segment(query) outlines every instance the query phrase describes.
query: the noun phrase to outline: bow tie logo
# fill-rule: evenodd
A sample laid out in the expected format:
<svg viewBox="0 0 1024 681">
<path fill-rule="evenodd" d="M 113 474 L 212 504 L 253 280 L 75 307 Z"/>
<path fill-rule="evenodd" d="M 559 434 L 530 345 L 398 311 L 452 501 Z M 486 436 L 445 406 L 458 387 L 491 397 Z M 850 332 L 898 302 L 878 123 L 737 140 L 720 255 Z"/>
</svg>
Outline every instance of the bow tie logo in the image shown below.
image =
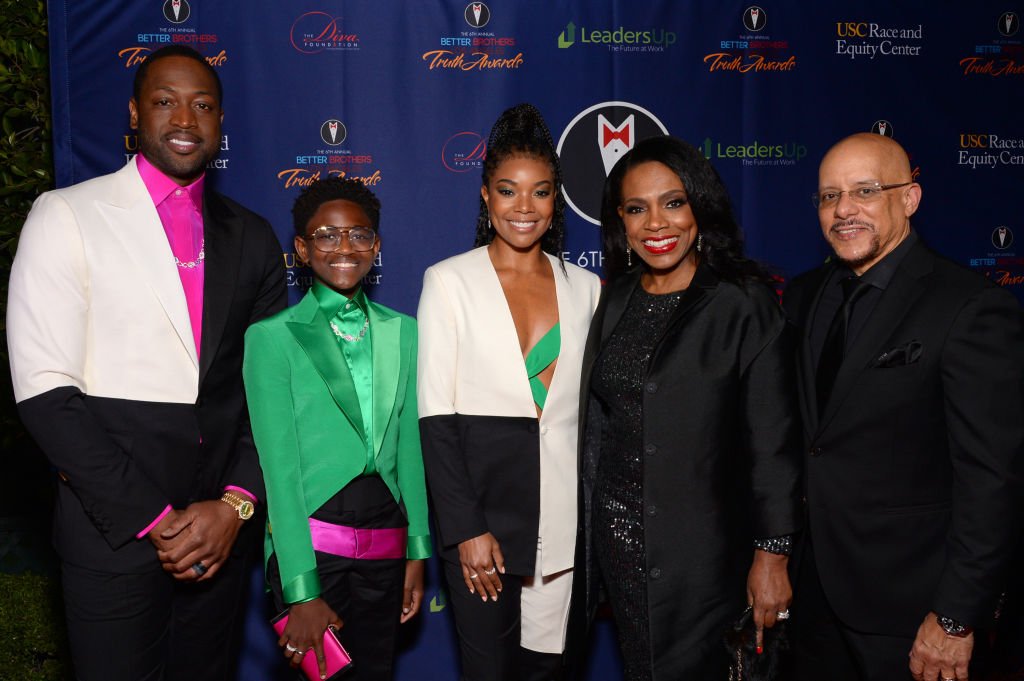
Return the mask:
<svg viewBox="0 0 1024 681">
<path fill-rule="evenodd" d="M 320 131 L 320 135 L 325 144 L 332 146 L 336 146 L 342 144 L 345 140 L 347 136 L 347 130 L 345 125 L 337 119 L 329 119 L 322 124 Z"/>
<path fill-rule="evenodd" d="M 603 114 L 598 114 L 598 142 L 606 176 L 610 173 L 611 169 L 620 158 L 635 145 L 635 120 L 633 114 L 629 115 L 619 126 L 613 126 Z"/>
<path fill-rule="evenodd" d="M 165 19 L 174 23 L 183 23 L 189 18 L 190 10 L 188 0 L 166 0 L 162 5 L 162 9 Z"/>
<path fill-rule="evenodd" d="M 607 126 L 603 126 L 603 137 L 602 146 L 607 146 L 612 140 L 619 140 L 628 146 L 630 131 L 627 125 L 621 130 L 614 130 Z"/>
</svg>

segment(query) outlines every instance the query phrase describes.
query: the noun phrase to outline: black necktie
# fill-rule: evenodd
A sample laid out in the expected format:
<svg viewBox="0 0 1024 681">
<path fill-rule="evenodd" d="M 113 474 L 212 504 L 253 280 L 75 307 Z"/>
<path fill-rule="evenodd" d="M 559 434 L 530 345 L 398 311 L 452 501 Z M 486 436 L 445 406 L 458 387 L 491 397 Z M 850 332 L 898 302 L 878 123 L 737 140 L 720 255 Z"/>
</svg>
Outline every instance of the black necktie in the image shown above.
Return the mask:
<svg viewBox="0 0 1024 681">
<path fill-rule="evenodd" d="M 832 320 L 820 354 L 816 375 L 816 388 L 819 415 L 823 410 L 831 393 L 835 379 L 845 355 L 847 335 L 852 308 L 861 295 L 866 292 L 869 286 L 856 276 L 849 276 L 841 281 L 843 292 L 843 301 Z"/>
</svg>

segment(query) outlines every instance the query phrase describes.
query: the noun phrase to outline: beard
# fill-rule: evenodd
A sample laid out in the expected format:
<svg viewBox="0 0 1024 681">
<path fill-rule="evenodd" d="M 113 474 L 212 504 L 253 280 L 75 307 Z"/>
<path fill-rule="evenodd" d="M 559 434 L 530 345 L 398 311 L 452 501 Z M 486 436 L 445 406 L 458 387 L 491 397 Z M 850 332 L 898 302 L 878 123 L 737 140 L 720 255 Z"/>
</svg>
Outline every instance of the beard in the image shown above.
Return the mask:
<svg viewBox="0 0 1024 681">
<path fill-rule="evenodd" d="M 852 253 L 852 244 L 835 239 L 830 238 L 829 241 L 837 258 L 844 264 L 852 270 L 859 268 L 875 260 L 881 252 L 881 241 L 878 234 L 869 223 L 858 221 L 856 222 L 844 222 L 836 223 L 833 228 L 841 226 L 855 224 L 868 229 L 866 246 L 857 253 Z"/>
<path fill-rule="evenodd" d="M 216 156 L 218 149 L 216 144 L 210 144 L 209 140 L 204 140 L 193 154 L 181 155 L 174 152 L 161 142 L 161 140 L 140 128 L 139 133 L 139 150 L 151 164 L 166 175 L 174 179 L 192 181 L 200 176 L 209 162 Z"/>
</svg>

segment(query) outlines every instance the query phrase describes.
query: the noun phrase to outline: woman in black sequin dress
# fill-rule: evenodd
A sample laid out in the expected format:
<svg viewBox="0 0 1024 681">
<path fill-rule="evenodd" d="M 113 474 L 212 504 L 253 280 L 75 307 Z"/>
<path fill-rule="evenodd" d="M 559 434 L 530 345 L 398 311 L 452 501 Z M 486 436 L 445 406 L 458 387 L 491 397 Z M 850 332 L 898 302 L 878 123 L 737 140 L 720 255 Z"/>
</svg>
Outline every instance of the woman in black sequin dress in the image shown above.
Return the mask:
<svg viewBox="0 0 1024 681">
<path fill-rule="evenodd" d="M 697 149 L 672 137 L 657 137 L 641 142 L 614 167 L 605 186 L 602 229 L 609 280 L 591 328 L 584 364 L 585 436 L 581 449 L 588 602 L 592 611 L 599 584 L 603 583 L 614 616 L 628 680 L 724 679 L 729 661 L 721 641 L 726 628 L 752 603 L 757 625 L 770 628 L 789 605 L 791 591 L 786 572 L 789 537 L 798 527 L 799 436 L 797 427 L 790 332 L 764 269 L 743 255 L 740 233 L 721 179 Z"/>
</svg>

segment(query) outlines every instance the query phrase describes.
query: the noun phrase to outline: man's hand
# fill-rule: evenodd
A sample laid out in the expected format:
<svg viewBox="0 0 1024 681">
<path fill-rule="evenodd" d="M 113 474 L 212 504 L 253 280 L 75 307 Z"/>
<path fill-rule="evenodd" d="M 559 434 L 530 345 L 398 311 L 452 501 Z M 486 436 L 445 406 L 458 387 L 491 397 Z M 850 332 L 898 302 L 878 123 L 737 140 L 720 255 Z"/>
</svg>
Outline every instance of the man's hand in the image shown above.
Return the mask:
<svg viewBox="0 0 1024 681">
<path fill-rule="evenodd" d="M 162 538 L 160 534 L 179 519 L 181 515 L 181 511 L 171 509 L 150 531 L 147 536 L 158 552 L 163 551 L 169 551 L 172 546 L 171 542 Z"/>
<path fill-rule="evenodd" d="M 167 548 L 157 551 L 164 570 L 176 579 L 184 581 L 200 581 L 212 578 L 227 558 L 243 522 L 236 511 L 228 504 L 219 500 L 195 502 L 179 513 L 175 519 L 159 533 L 159 538 L 167 544 Z M 192 567 L 200 562 L 206 569 L 198 573 Z"/>
<path fill-rule="evenodd" d="M 968 681 L 968 667 L 973 648 L 974 638 L 973 632 L 963 637 L 949 636 L 938 622 L 936 613 L 932 612 L 927 615 L 919 628 L 910 653 L 909 668 L 915 681 L 933 681 L 947 679 Z"/>
<path fill-rule="evenodd" d="M 424 560 L 407 560 L 404 582 L 403 608 L 399 623 L 404 623 L 412 618 L 418 613 L 423 599 L 424 589 Z"/>
</svg>

